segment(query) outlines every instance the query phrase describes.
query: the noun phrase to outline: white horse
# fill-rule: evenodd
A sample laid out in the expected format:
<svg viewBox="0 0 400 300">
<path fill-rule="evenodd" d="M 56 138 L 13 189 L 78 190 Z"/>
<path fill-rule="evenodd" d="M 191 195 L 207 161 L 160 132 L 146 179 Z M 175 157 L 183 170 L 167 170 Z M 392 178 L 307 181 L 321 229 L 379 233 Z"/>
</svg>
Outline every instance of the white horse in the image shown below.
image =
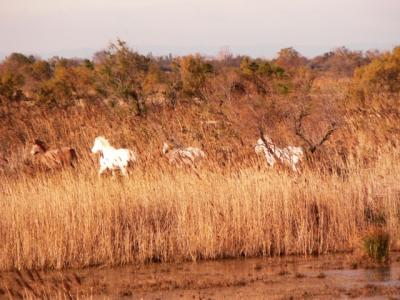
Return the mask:
<svg viewBox="0 0 400 300">
<path fill-rule="evenodd" d="M 276 164 L 277 160 L 283 164 L 291 167 L 294 172 L 299 172 L 297 167 L 303 158 L 304 154 L 302 147 L 288 146 L 284 148 L 280 148 L 275 145 L 270 137 L 264 135 L 263 138 L 259 138 L 255 146 L 255 152 L 258 154 L 264 154 L 265 157 L 268 164 L 272 167 Z"/>
<path fill-rule="evenodd" d="M 168 144 L 164 142 L 162 150 L 163 154 L 167 156 L 168 159 L 170 164 L 180 166 L 185 165 L 189 166 L 194 167 L 195 163 L 202 159 L 206 156 L 204 152 L 200 149 L 195 147 L 189 147 L 185 148 L 181 147 L 171 149 L 169 145 Z"/>
<path fill-rule="evenodd" d="M 107 139 L 102 136 L 99 136 L 95 138 L 94 144 L 91 150 L 93 154 L 94 153 L 100 153 L 100 163 L 99 176 L 108 169 L 112 171 L 113 176 L 115 175 L 114 171 L 119 169 L 124 176 L 128 175 L 127 168 L 133 163 L 137 160 L 137 158 L 133 151 L 128 149 L 116 149 L 110 145 Z"/>
</svg>

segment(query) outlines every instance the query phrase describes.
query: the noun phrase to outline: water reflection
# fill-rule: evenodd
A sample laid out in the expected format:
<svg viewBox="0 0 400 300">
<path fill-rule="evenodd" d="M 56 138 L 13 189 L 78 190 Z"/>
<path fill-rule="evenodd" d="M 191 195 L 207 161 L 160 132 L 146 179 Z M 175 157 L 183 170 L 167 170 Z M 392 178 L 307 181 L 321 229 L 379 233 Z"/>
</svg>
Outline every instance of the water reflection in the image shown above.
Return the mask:
<svg viewBox="0 0 400 300">
<path fill-rule="evenodd" d="M 369 281 L 388 281 L 395 277 L 393 276 L 392 275 L 390 266 L 386 266 L 388 267 L 381 267 L 370 269 L 368 269 L 364 270 L 366 278 Z"/>
<path fill-rule="evenodd" d="M 390 266 L 384 266 L 375 268 L 365 269 L 360 268 L 355 270 L 346 269 L 336 270 L 328 270 L 323 273 L 332 278 L 336 281 L 341 283 L 345 287 L 349 288 L 353 287 L 356 283 L 369 284 L 381 284 L 387 286 L 398 286 L 400 283 L 400 266 L 397 264 Z"/>
</svg>

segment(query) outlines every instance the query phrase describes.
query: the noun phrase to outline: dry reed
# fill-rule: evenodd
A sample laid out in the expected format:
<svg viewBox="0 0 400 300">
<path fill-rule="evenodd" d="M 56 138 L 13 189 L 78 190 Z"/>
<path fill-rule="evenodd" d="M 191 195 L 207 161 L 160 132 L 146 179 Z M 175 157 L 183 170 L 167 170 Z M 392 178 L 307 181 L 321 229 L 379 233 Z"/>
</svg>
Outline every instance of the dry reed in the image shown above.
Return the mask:
<svg viewBox="0 0 400 300">
<path fill-rule="evenodd" d="M 283 171 L 278 172 L 252 166 L 227 174 L 204 168 L 199 170 L 200 177 L 189 171 L 172 169 L 167 167 L 156 167 L 140 170 L 128 179 L 96 178 L 94 168 L 87 170 L 69 170 L 52 174 L 43 173 L 33 177 L 24 174 L 16 178 L 3 178 L 1 188 L 2 198 L 0 204 L 0 269 L 25 268 L 31 269 L 48 268 L 81 267 L 93 265 L 114 265 L 155 261 L 175 261 L 247 256 L 262 256 L 288 254 L 311 254 L 352 250 L 357 237 L 372 221 L 370 212 L 379 212 L 384 216 L 386 229 L 394 236 L 399 235 L 400 189 L 400 165 L 397 159 L 399 153 L 387 152 L 381 153 L 380 158 L 367 168 L 352 162 L 346 176 L 306 169 L 299 177 Z"/>
</svg>

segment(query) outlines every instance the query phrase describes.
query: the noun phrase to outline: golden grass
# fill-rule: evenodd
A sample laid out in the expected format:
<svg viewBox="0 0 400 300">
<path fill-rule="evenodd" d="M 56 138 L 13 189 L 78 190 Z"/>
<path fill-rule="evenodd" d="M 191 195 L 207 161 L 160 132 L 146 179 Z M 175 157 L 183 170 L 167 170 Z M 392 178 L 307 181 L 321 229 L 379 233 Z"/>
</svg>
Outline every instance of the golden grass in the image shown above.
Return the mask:
<svg viewBox="0 0 400 300">
<path fill-rule="evenodd" d="M 298 176 L 282 171 L 271 170 L 255 165 L 229 172 L 214 171 L 208 164 L 198 171 L 199 176 L 189 171 L 173 169 L 161 166 L 145 168 L 137 168 L 137 172 L 128 179 L 97 178 L 95 167 L 90 167 L 89 161 L 80 169 L 51 173 L 42 173 L 33 177 L 21 174 L 15 177 L 2 177 L 0 188 L 0 270 L 19 268 L 39 269 L 45 268 L 83 267 L 93 265 L 114 265 L 155 261 L 175 261 L 247 256 L 263 256 L 287 254 L 311 254 L 350 250 L 354 248 L 358 235 L 374 221 L 374 213 L 385 217 L 384 227 L 393 236 L 399 236 L 400 220 L 400 167 L 398 150 L 391 149 L 380 153 L 379 159 L 368 167 L 363 167 L 355 161 L 349 165 L 347 174 L 342 176 L 307 168 Z"/>
</svg>

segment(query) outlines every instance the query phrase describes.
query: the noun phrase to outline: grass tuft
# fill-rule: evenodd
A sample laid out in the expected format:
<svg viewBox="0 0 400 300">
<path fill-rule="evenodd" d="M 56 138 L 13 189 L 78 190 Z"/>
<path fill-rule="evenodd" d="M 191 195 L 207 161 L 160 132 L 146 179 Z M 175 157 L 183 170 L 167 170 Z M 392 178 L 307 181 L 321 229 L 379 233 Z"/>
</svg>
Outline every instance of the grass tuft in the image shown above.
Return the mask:
<svg viewBox="0 0 400 300">
<path fill-rule="evenodd" d="M 374 260 L 375 262 L 382 263 L 387 261 L 389 257 L 389 253 L 390 237 L 389 233 L 385 230 L 380 228 L 376 228 L 368 232 L 363 238 L 363 246 L 364 250 L 368 257 Z"/>
</svg>

